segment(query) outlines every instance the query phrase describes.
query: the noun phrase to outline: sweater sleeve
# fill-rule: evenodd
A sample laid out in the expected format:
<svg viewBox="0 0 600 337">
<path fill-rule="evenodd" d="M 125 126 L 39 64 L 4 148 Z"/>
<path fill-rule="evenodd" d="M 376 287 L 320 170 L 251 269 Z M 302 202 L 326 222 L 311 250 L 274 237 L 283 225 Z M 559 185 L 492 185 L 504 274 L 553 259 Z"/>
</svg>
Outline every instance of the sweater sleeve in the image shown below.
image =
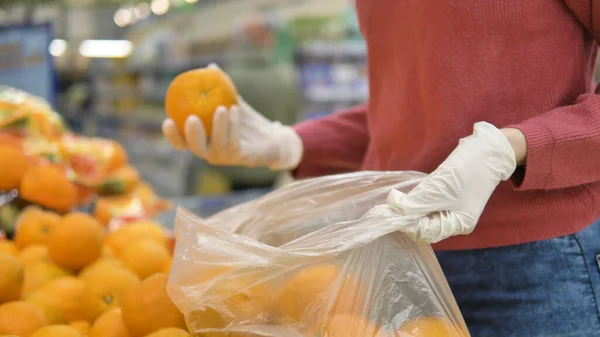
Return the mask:
<svg viewBox="0 0 600 337">
<path fill-rule="evenodd" d="M 584 94 L 578 97 L 573 105 L 558 108 L 536 117 L 509 127 L 518 129 L 524 133 L 527 141 L 527 154 L 526 165 L 522 172 L 517 172 L 520 179 L 514 179 L 515 187 L 519 190 L 543 189 L 547 190 L 563 188 L 600 181 L 600 114 L 600 85 L 593 94 Z M 570 9 L 583 25 L 600 42 L 600 3 L 589 0 L 564 0 Z"/>
<path fill-rule="evenodd" d="M 300 165 L 294 173 L 295 177 L 302 178 L 350 172 L 360 170 L 369 142 L 369 136 L 366 117 L 367 105 L 363 105 L 347 110 L 338 112 L 329 116 L 301 123 L 294 127 L 295 131 L 299 134 L 303 142 L 304 148 L 303 158 Z"/>
</svg>

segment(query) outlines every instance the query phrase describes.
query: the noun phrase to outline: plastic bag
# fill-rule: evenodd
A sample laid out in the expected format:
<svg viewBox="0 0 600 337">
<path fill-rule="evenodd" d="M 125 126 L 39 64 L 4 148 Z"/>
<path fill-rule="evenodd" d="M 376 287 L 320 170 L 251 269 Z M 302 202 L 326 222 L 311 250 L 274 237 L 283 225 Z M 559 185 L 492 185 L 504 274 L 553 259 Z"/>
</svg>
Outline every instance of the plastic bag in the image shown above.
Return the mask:
<svg viewBox="0 0 600 337">
<path fill-rule="evenodd" d="M 175 232 L 177 240 L 168 291 L 174 302 L 184 314 L 191 332 L 202 336 L 369 337 L 459 337 L 470 336 L 431 247 L 414 242 L 396 230 L 399 223 L 415 220 L 399 216 L 384 203 L 391 187 L 407 193 L 421 180 L 423 174 L 410 172 L 362 172 L 325 177 L 296 182 L 261 198 L 226 210 L 204 221 L 183 209 L 178 210 Z"/>
</svg>

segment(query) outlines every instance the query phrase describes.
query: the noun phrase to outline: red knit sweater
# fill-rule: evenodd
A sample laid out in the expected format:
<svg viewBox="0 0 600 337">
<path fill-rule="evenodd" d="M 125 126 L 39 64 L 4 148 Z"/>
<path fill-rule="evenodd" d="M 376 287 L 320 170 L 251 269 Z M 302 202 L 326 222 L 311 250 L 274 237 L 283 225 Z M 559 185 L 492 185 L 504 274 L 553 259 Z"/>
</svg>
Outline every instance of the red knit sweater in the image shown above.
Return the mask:
<svg viewBox="0 0 600 337">
<path fill-rule="evenodd" d="M 517 244 L 571 234 L 584 228 L 600 216 L 600 89 L 594 94 L 593 76 L 597 47 L 594 37 L 600 41 L 600 0 L 537 0 L 515 1 L 468 0 L 356 0 L 359 19 L 368 46 L 370 101 L 368 105 L 296 126 L 304 143 L 305 155 L 296 175 L 303 177 L 339 173 L 358 170 L 414 170 L 431 173 L 457 145 L 459 138 L 469 135 L 475 122 L 487 121 L 500 128 L 509 126 L 520 129 L 527 137 L 528 155 L 524 175 L 518 184 L 507 182 L 500 185 L 490 199 L 475 231 L 470 235 L 450 238 L 434 246 L 437 250 L 471 249 Z"/>
</svg>

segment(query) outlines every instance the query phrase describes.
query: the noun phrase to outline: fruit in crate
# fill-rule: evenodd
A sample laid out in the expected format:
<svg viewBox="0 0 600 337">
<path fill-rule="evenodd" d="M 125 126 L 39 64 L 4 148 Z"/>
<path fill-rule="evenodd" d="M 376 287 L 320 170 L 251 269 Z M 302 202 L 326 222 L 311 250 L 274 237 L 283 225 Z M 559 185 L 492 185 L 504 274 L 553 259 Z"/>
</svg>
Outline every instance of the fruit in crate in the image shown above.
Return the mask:
<svg viewBox="0 0 600 337">
<path fill-rule="evenodd" d="M 199 69 L 191 70 L 178 75 L 171 83 L 167 91 L 165 101 L 165 105 L 167 116 L 172 119 L 180 131 L 183 132 L 186 119 L 193 115 L 198 117 L 202 122 L 205 128 L 207 135 L 211 134 L 213 118 L 213 114 L 219 106 L 230 107 L 237 104 L 237 95 L 235 87 L 229 77 L 220 69 L 215 66 Z"/>
</svg>

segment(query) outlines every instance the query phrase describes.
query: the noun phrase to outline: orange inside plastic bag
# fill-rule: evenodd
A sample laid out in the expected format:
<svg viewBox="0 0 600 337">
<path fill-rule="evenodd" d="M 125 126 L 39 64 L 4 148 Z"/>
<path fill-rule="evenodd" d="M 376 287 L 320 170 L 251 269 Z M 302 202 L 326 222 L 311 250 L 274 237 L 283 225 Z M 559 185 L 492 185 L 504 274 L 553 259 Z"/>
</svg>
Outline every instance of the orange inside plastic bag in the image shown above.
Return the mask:
<svg viewBox="0 0 600 337">
<path fill-rule="evenodd" d="M 235 207 L 203 220 L 182 209 L 178 210 L 175 234 L 177 241 L 168 289 L 170 296 L 185 316 L 190 332 L 205 336 L 249 337 L 253 336 L 286 337 L 463 337 L 470 336 L 433 252 L 428 245 L 416 243 L 397 231 L 399 222 L 415 220 L 403 218 L 385 207 L 385 198 L 392 187 L 408 193 L 424 175 L 411 172 L 362 172 L 300 181 L 273 192 L 260 199 Z"/>
</svg>

